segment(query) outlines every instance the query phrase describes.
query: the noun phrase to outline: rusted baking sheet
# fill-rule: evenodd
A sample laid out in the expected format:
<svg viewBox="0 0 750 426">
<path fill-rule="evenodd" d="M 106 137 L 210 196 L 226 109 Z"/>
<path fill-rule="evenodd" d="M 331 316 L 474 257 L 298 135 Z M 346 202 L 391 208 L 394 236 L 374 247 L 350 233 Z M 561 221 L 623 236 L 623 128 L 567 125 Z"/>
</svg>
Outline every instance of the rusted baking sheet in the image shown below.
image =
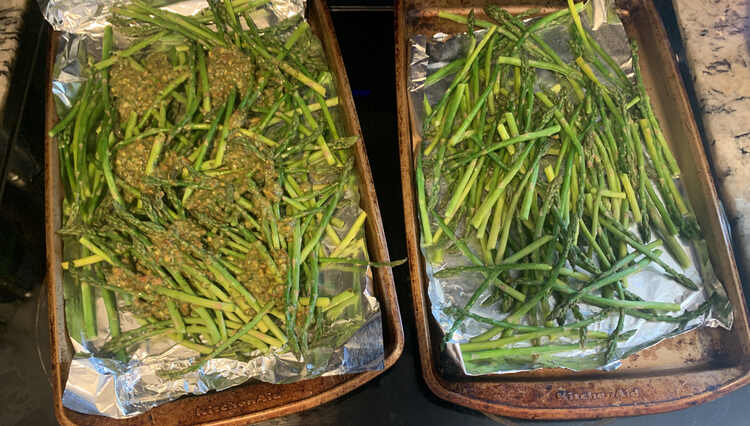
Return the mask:
<svg viewBox="0 0 750 426">
<path fill-rule="evenodd" d="M 424 263 L 419 247 L 419 232 L 413 170 L 417 134 L 410 119 L 410 101 L 407 89 L 408 39 L 414 34 L 455 33 L 466 28 L 437 18 L 437 12 L 442 9 L 465 15 L 473 8 L 477 17 L 483 16 L 482 7 L 488 3 L 502 5 L 515 13 L 538 7 L 543 14 L 567 6 L 565 1 L 451 0 L 398 0 L 396 4 L 396 63 L 399 139 L 406 229 L 413 298 L 423 376 L 429 388 L 439 397 L 457 404 L 498 415 L 535 419 L 575 419 L 648 414 L 676 410 L 716 398 L 750 382 L 750 335 L 745 302 L 731 246 L 722 228 L 718 198 L 691 109 L 663 26 L 651 0 L 618 1 L 617 6 L 628 36 L 639 43 L 645 84 L 684 175 L 685 185 L 706 239 L 716 273 L 724 284 L 735 309 L 735 323 L 732 331 L 704 328 L 670 339 L 626 359 L 620 369 L 610 372 L 592 371 L 576 372 L 560 369 L 545 369 L 523 373 L 472 377 L 447 375 L 441 371 L 439 342 L 442 336 L 430 312 Z"/>
<path fill-rule="evenodd" d="M 374 289 L 382 311 L 385 353 L 384 370 L 312 379 L 290 384 L 277 385 L 258 382 L 249 383 L 220 392 L 184 398 L 157 407 L 141 415 L 124 420 L 81 414 L 63 407 L 61 399 L 73 353 L 67 336 L 64 317 L 61 262 L 61 241 L 56 232 L 61 226 L 60 206 L 62 190 L 59 174 L 58 153 L 51 140 L 46 140 L 46 212 L 47 277 L 55 412 L 59 422 L 66 425 L 75 424 L 101 425 L 106 424 L 141 425 L 211 424 L 234 425 L 253 423 L 315 407 L 345 394 L 368 382 L 392 366 L 402 353 L 404 342 L 401 320 L 391 268 L 374 268 Z M 347 133 L 361 137 L 355 148 L 356 167 L 360 177 L 361 208 L 367 212 L 366 233 L 369 253 L 374 260 L 381 262 L 390 261 L 373 181 L 350 88 L 329 12 L 325 0 L 309 0 L 307 14 L 311 27 L 321 40 L 332 72 L 335 76 L 337 91 L 344 114 Z M 56 120 L 50 87 L 48 87 L 46 127 L 50 130 Z M 53 64 L 57 37 L 53 37 L 49 56 L 51 70 Z"/>
</svg>

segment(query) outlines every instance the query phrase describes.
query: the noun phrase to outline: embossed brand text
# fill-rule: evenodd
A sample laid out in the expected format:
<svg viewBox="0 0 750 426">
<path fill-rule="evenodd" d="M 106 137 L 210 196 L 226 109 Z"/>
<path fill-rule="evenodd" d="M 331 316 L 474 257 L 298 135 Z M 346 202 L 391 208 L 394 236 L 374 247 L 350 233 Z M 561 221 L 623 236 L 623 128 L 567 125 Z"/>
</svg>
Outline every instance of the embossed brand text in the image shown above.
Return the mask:
<svg viewBox="0 0 750 426">
<path fill-rule="evenodd" d="M 259 394 L 252 400 L 246 400 L 235 402 L 226 402 L 220 405 L 205 407 L 200 407 L 196 409 L 196 416 L 200 417 L 212 415 L 216 414 L 220 412 L 231 411 L 248 406 L 252 406 L 261 403 L 278 399 L 282 396 L 281 395 L 272 393 L 263 393 Z"/>
<path fill-rule="evenodd" d="M 561 400 L 573 401 L 613 399 L 638 398 L 640 394 L 639 388 L 621 389 L 623 388 L 610 392 L 595 392 L 591 391 L 581 392 L 567 391 L 563 389 L 558 390 L 555 395 L 556 399 Z"/>
</svg>

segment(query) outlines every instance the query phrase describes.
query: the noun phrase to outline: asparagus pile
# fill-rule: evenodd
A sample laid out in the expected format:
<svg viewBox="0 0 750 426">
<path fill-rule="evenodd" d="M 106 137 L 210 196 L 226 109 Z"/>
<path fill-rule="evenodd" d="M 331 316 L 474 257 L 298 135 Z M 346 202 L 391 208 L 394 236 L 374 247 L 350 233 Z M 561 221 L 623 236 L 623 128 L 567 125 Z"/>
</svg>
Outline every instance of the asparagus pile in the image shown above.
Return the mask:
<svg viewBox="0 0 750 426">
<path fill-rule="evenodd" d="M 303 354 L 320 338 L 331 333 L 330 326 L 349 307 L 348 318 L 357 318 L 361 283 L 368 264 L 363 231 L 366 214 L 359 210 L 351 147 L 358 139 L 342 134 L 330 109 L 339 104 L 320 44 L 302 18 L 290 19 L 263 31 L 257 28 L 248 14 L 269 0 L 209 1 L 210 8 L 193 18 L 166 12 L 139 0 L 113 10 L 117 32 L 133 38 L 127 49 L 113 51 L 113 28 L 105 28 L 100 61 L 88 64 L 87 78 L 73 106 L 49 134 L 57 139 L 64 192 L 62 234 L 67 260 L 62 266 L 80 294 L 82 318 L 67 318 L 83 324 L 84 340 L 96 339 L 95 297 L 98 292 L 106 308 L 110 338 L 98 352 L 124 357 L 135 344 L 157 336 L 167 337 L 204 355 L 187 370 L 195 370 L 214 357 L 248 358 L 277 347 Z M 322 269 L 335 272 L 324 276 L 349 286 L 338 294 L 320 294 Z M 121 308 L 135 315 L 142 327 L 122 332 L 119 324 Z"/>
<path fill-rule="evenodd" d="M 502 359 L 528 364 L 545 362 L 546 357 L 584 348 L 599 349 L 601 366 L 615 358 L 618 341 L 627 340 L 636 330 L 624 331 L 625 316 L 683 324 L 707 312 L 709 301 L 693 311 L 676 316 L 667 313 L 680 310 L 680 304 L 644 300 L 628 290 L 627 278 L 653 264 L 667 277 L 694 292 L 700 287 L 665 261 L 668 253 L 684 269 L 692 262 L 677 238 L 701 239 L 697 223 L 674 181 L 681 172 L 655 117 L 640 74 L 637 47 L 632 45 L 634 79 L 630 78 L 582 26 L 579 15 L 583 5 L 569 0 L 569 8 L 527 22 L 494 5 L 484 9 L 493 23 L 440 11 L 439 17 L 468 25 L 469 44 L 466 54 L 426 77 L 425 88 L 442 81 L 448 88 L 434 105 L 424 96 L 424 138 L 416 157 L 416 179 L 422 246 L 439 279 L 480 273 L 483 279 L 466 304 L 447 309 L 454 322 L 445 335 L 446 343 L 469 317 L 490 328 L 460 346 L 464 361 Z M 551 25 L 568 25 L 573 62 L 565 62 L 539 35 Z M 611 315 L 618 315 L 617 325 L 612 333 L 587 332 L 587 327 Z M 505 315 L 503 322 L 471 312 L 479 301 Z M 467 266 L 442 266 L 446 253 L 459 254 Z M 602 309 L 594 316 L 583 317 L 582 304 Z M 578 343 L 559 343 L 560 337 L 578 338 Z"/>
</svg>

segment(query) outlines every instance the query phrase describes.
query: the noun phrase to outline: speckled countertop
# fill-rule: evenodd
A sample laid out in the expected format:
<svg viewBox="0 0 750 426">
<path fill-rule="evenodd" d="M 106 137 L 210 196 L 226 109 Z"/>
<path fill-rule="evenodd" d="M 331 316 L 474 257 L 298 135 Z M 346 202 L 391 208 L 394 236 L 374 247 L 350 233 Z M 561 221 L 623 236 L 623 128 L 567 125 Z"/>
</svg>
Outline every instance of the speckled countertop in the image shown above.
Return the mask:
<svg viewBox="0 0 750 426">
<path fill-rule="evenodd" d="M 23 22 L 23 15 L 30 2 L 29 0 L 0 0 L 0 113 L 4 110 L 10 83 L 10 78 L 18 52 L 18 48 L 20 43 L 20 34 Z"/>
<path fill-rule="evenodd" d="M 743 282 L 750 283 L 750 0 L 672 0 L 686 52 L 686 59 L 691 72 L 699 107 L 698 114 L 702 119 L 721 197 L 724 203 L 738 251 L 737 258 L 744 268 Z"/>
</svg>

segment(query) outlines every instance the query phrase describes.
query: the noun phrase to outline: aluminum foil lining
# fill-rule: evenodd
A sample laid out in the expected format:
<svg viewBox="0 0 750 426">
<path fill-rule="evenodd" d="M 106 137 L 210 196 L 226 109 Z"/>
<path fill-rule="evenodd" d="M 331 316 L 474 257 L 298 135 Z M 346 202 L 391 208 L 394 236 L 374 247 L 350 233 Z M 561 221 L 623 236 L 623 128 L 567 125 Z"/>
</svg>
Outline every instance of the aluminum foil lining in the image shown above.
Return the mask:
<svg viewBox="0 0 750 426">
<path fill-rule="evenodd" d="M 628 289 L 646 300 L 681 304 L 681 311 L 670 314 L 676 316 L 696 309 L 712 296 L 710 309 L 704 314 L 684 324 L 657 322 L 626 316 L 623 331 L 636 330 L 627 341 L 619 341 L 612 362 L 606 363 L 600 351 L 590 350 L 571 351 L 559 356 L 546 356 L 530 364 L 505 359 L 472 361 L 462 359 L 459 345 L 488 330 L 490 326 L 467 317 L 446 345 L 447 358 L 466 375 L 503 374 L 549 367 L 560 367 L 578 371 L 589 369 L 611 370 L 620 367 L 622 359 L 635 352 L 658 343 L 663 340 L 701 326 L 731 328 L 733 317 L 732 308 L 723 286 L 716 277 L 708 256 L 705 241 L 679 242 L 691 257 L 693 265 L 682 272 L 702 287 L 701 291 L 690 291 L 666 277 L 659 266 L 652 264 L 641 272 L 628 277 Z M 426 77 L 459 57 L 465 56 L 470 39 L 467 33 L 455 34 L 436 33 L 432 36 L 416 35 L 410 39 L 409 88 L 416 130 L 422 131 L 424 117 L 423 100 L 425 95 L 432 106 L 441 99 L 451 82 L 450 76 L 424 89 L 424 82 Z M 422 247 L 429 283 L 428 291 L 432 314 L 444 333 L 450 329 L 456 318 L 451 308 L 464 307 L 484 278 L 480 273 L 464 273 L 448 278 L 437 278 L 434 274 L 442 269 L 472 265 L 462 254 L 446 251 L 441 263 L 437 263 L 434 248 Z M 611 2 L 607 0 L 594 0 L 588 3 L 581 14 L 582 22 L 596 40 L 613 58 L 628 76 L 632 77 L 632 59 L 627 36 Z M 548 27 L 539 35 L 566 61 L 573 61 L 569 48 L 569 14 L 566 19 Z M 492 305 L 483 307 L 480 299 L 470 311 L 473 313 L 501 321 L 508 314 L 500 314 Z M 616 327 L 618 316 L 614 314 L 589 326 L 587 330 L 611 333 Z M 537 70 L 537 88 L 549 88 L 552 81 L 550 71 Z M 580 305 L 583 316 L 588 317 L 600 311 L 596 306 Z M 683 268 L 666 252 L 661 259 L 676 270 Z M 434 183 L 430 170 L 425 171 L 427 193 Z M 480 246 L 475 236 L 467 243 L 477 253 Z M 559 343 L 577 343 L 578 339 L 559 338 Z M 479 30 L 474 33 L 479 41 L 487 30 Z M 450 193 L 441 188 L 440 197 L 450 197 Z M 521 347 L 529 343 L 518 343 L 510 346 Z M 570 313 L 566 323 L 575 321 Z M 432 222 L 432 229 L 438 228 L 438 223 Z M 638 232 L 634 225 L 630 231 Z M 451 364 L 448 369 L 456 369 Z"/>
<path fill-rule="evenodd" d="M 349 288 L 361 293 L 356 302 L 342 313 L 312 346 L 304 359 L 300 359 L 280 348 L 264 355 L 256 351 L 248 361 L 223 358 L 213 359 L 200 369 L 176 379 L 168 379 L 161 376 L 159 371 L 185 368 L 199 358 L 199 353 L 164 338 L 149 339 L 128 350 L 129 359 L 125 361 L 97 356 L 97 351 L 109 338 L 106 312 L 102 298 L 96 297 L 97 339 L 86 341 L 80 324 L 76 324 L 67 313 L 81 307 L 80 291 L 67 274 L 63 277 L 67 329 L 76 354 L 71 363 L 63 398 L 63 406 L 79 412 L 124 419 L 140 414 L 154 407 L 185 395 L 218 391 L 253 380 L 275 383 L 288 383 L 320 376 L 349 374 L 382 369 L 384 365 L 384 354 L 381 312 L 373 291 L 373 279 L 369 267 L 343 267 L 333 264 L 325 264 L 320 267 L 320 296 L 333 296 Z M 82 74 L 89 60 L 100 58 L 101 33 L 110 7 L 117 2 L 110 0 L 39 0 L 45 16 L 57 31 L 61 31 L 53 74 L 52 89 L 59 113 L 63 114 L 71 107 L 74 96 L 86 78 Z M 256 26 L 263 28 L 302 14 L 305 7 L 305 0 L 273 0 L 251 14 Z M 348 229 L 360 214 L 358 190 L 356 183 L 345 191 L 334 214 Z M 206 0 L 171 1 L 163 8 L 185 15 L 194 15 L 207 6 Z M 121 299 L 120 321 L 123 333 L 139 326 L 134 316 L 125 310 Z M 115 35 L 115 42 L 118 48 L 128 44 L 129 40 Z M 326 235 L 322 242 L 330 252 L 336 246 Z M 337 107 L 330 110 L 337 123 L 343 122 Z M 364 239 L 364 229 L 354 239 Z"/>
<path fill-rule="evenodd" d="M 201 355 L 166 339 L 152 339 L 138 346 L 128 362 L 94 356 L 75 339 L 71 338 L 76 354 L 70 365 L 69 374 L 62 400 L 65 407 L 82 413 L 100 415 L 116 418 L 125 418 L 141 414 L 152 408 L 185 395 L 219 391 L 242 384 L 251 379 L 272 383 L 288 383 L 320 376 L 349 374 L 382 369 L 384 356 L 381 315 L 377 300 L 366 290 L 361 303 L 364 307 L 364 322 L 351 318 L 342 319 L 331 327 L 343 332 L 351 326 L 357 327 L 356 332 L 342 345 L 337 347 L 322 345 L 311 352 L 311 359 L 300 360 L 280 349 L 263 356 L 258 356 L 246 362 L 223 358 L 212 359 L 198 371 L 187 374 L 176 380 L 167 380 L 158 375 L 161 370 L 186 368 Z M 106 313 L 102 299 L 97 298 L 97 318 L 103 318 L 98 323 L 100 335 L 107 335 Z M 124 321 L 123 326 L 136 324 L 124 313 L 121 318 L 129 318 L 132 322 Z"/>
<path fill-rule="evenodd" d="M 99 36 L 107 25 L 110 8 L 118 4 L 127 3 L 127 1 L 117 0 L 38 0 L 44 17 L 56 31 Z M 257 26 L 262 29 L 288 18 L 301 14 L 305 9 L 305 0 L 272 0 L 254 11 L 250 15 Z M 163 4 L 162 9 L 188 16 L 195 15 L 208 6 L 207 0 L 167 0 L 157 2 Z M 158 3 L 153 1 L 149 3 Z"/>
</svg>

